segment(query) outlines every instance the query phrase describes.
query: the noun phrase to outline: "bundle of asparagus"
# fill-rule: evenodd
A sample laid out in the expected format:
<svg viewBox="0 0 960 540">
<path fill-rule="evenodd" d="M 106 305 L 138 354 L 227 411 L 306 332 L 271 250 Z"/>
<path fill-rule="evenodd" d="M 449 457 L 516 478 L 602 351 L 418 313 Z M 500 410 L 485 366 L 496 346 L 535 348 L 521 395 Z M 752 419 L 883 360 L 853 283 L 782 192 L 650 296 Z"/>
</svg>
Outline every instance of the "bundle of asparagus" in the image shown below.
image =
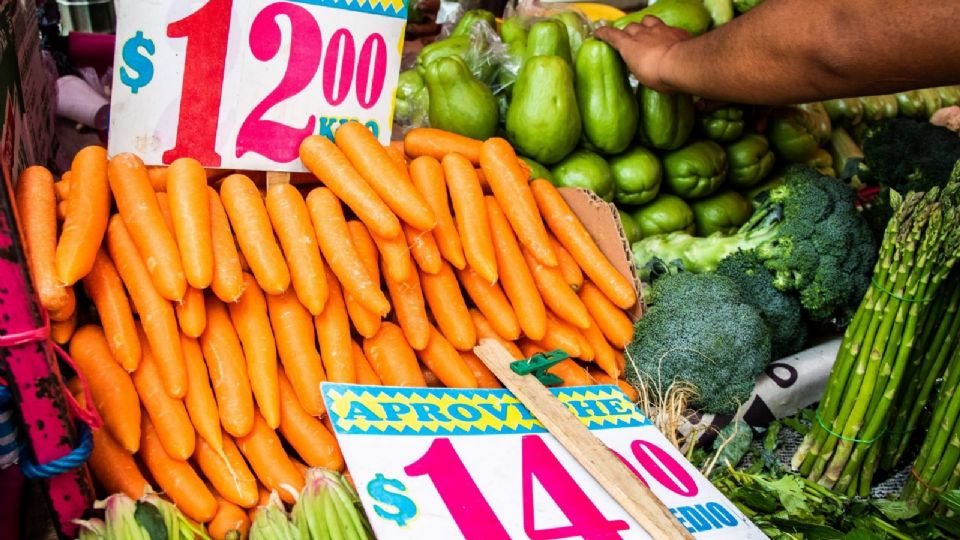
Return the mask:
<svg viewBox="0 0 960 540">
<path fill-rule="evenodd" d="M 792 465 L 811 480 L 844 493 L 866 495 L 881 456 L 878 442 L 885 433 L 918 333 L 929 305 L 960 254 L 960 183 L 959 166 L 944 189 L 935 188 L 925 193 L 910 193 L 904 198 L 892 192 L 891 199 L 895 212 L 886 229 L 872 283 L 846 333 L 817 412 L 817 421 L 794 456 Z"/>
</svg>

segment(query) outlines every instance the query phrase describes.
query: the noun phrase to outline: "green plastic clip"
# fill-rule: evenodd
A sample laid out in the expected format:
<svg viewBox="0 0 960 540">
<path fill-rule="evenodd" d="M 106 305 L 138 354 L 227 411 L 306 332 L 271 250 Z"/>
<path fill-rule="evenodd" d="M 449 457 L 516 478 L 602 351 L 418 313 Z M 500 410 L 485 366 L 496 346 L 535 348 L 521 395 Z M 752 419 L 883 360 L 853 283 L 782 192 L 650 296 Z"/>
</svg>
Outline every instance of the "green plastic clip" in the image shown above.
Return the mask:
<svg viewBox="0 0 960 540">
<path fill-rule="evenodd" d="M 568 359 L 569 355 L 563 351 L 558 349 L 543 353 L 537 353 L 529 358 L 515 361 L 510 364 L 511 370 L 520 375 L 533 374 L 540 382 L 546 386 L 551 386 L 561 384 L 564 380 L 557 375 L 547 372 L 547 369 L 555 365 L 563 360 Z"/>
</svg>

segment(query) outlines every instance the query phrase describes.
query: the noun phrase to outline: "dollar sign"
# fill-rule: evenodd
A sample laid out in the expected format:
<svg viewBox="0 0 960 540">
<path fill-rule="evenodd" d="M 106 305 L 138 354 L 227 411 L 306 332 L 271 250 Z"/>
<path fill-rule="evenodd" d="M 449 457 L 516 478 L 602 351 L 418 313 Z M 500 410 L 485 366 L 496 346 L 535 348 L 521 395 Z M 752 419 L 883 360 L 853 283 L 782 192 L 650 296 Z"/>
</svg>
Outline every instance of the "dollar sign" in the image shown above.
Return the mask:
<svg viewBox="0 0 960 540">
<path fill-rule="evenodd" d="M 155 53 L 155 46 L 152 40 L 145 38 L 142 31 L 137 31 L 135 35 L 127 40 L 123 46 L 122 53 L 123 61 L 126 66 L 121 67 L 119 71 L 121 82 L 129 87 L 132 94 L 137 94 L 139 89 L 149 84 L 153 77 L 154 71 L 153 61 L 148 57 Z M 132 76 L 128 67 L 134 71 Z"/>
<path fill-rule="evenodd" d="M 395 522 L 402 527 L 417 514 L 417 507 L 413 500 L 400 492 L 406 492 L 407 488 L 400 480 L 385 478 L 380 472 L 367 485 L 367 490 L 370 496 L 378 502 L 395 507 L 391 509 L 386 509 L 378 503 L 373 505 L 375 513 L 381 518 Z"/>
</svg>

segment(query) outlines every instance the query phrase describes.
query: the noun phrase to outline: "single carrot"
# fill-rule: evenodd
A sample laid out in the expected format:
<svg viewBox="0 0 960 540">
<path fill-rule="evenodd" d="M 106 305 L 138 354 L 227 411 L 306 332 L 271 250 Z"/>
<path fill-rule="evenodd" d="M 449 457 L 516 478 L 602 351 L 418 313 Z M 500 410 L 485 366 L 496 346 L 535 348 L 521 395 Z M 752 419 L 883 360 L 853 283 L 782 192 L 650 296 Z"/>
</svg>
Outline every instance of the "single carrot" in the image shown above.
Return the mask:
<svg viewBox="0 0 960 540">
<path fill-rule="evenodd" d="M 128 371 L 135 371 L 140 360 L 141 350 L 129 300 L 120 277 L 105 249 L 99 249 L 92 270 L 83 278 L 84 289 L 95 305 L 113 357 Z"/>
<path fill-rule="evenodd" d="M 493 138 L 484 142 L 480 154 L 480 163 L 492 191 L 507 217 L 521 244 L 528 248 L 539 261 L 548 266 L 557 266 L 556 255 L 549 241 L 546 229 L 538 210 L 536 201 L 528 183 L 529 174 L 520 167 L 518 159 L 513 149 L 505 139 Z"/>
<path fill-rule="evenodd" d="M 404 143 L 402 140 L 391 140 L 388 146 L 399 155 L 406 161 L 406 155 Z"/>
<path fill-rule="evenodd" d="M 147 168 L 148 177 L 151 185 L 156 192 L 166 192 L 167 190 L 168 176 L 169 170 L 167 166 L 154 166 Z"/>
<path fill-rule="evenodd" d="M 429 328 L 430 324 L 427 316 L 425 302 L 419 277 L 415 271 L 405 281 L 397 281 L 385 273 L 384 277 L 390 296 L 396 318 L 410 346 L 417 350 L 421 350 L 426 346 L 429 339 Z M 383 322 L 380 327 L 382 332 Z"/>
<path fill-rule="evenodd" d="M 639 400 L 639 394 L 637 390 L 627 382 L 622 379 L 613 378 L 605 372 L 597 368 L 592 368 L 588 370 L 589 375 L 594 379 L 595 384 L 610 385 L 617 386 L 626 396 L 630 402 L 635 403 Z"/>
<path fill-rule="evenodd" d="M 356 216 L 372 231 L 383 237 L 394 238 L 402 234 L 399 219 L 364 178 L 360 175 L 341 150 L 332 142 L 325 137 L 318 135 L 313 135 L 305 139 L 301 144 L 299 154 L 305 166 L 326 186 L 353 211 Z"/>
<path fill-rule="evenodd" d="M 625 370 L 626 364 L 626 359 L 624 353 L 620 350 L 615 348 L 614 351 L 616 363 L 618 369 L 622 374 Z"/>
<path fill-rule="evenodd" d="M 483 201 L 484 197 L 475 172 L 467 159 L 457 154 L 449 154 L 443 158 L 441 163 L 452 202 L 458 230 L 460 234 L 466 261 L 480 276 L 490 283 L 497 281 L 498 275 L 498 263 L 494 251 L 494 241 L 489 221 L 487 208 Z"/>
<path fill-rule="evenodd" d="M 325 427 L 321 421 L 307 412 L 301 405 L 297 398 L 292 385 L 281 372 L 280 379 L 281 421 L 279 429 L 284 438 L 303 460 L 311 466 L 320 467 L 340 471 L 344 466 L 344 460 L 334 435 Z"/>
<path fill-rule="evenodd" d="M 471 369 L 462 359 L 454 345 L 435 328 L 431 326 L 429 344 L 418 354 L 421 361 L 428 368 L 438 377 L 444 386 L 451 388 L 478 388 L 478 382 Z M 473 326 L 468 313 L 465 313 L 465 320 Z"/>
<path fill-rule="evenodd" d="M 404 223 L 403 228 L 407 243 L 414 260 L 422 271 L 430 274 L 434 274 L 438 271 L 442 261 L 442 257 L 439 250 L 434 237 L 431 231 L 424 231 L 418 230 Z"/>
<path fill-rule="evenodd" d="M 332 271 L 336 276 L 344 289 L 352 295 L 367 309 L 380 316 L 386 315 L 390 310 L 390 306 L 379 285 L 372 277 L 360 259 L 358 251 L 354 245 L 339 202 L 333 192 L 326 188 L 315 188 L 308 194 L 306 201 L 321 250 Z"/>
<path fill-rule="evenodd" d="M 217 497 L 217 511 L 213 518 L 207 525 L 207 532 L 213 540 L 239 540 L 246 539 L 251 526 L 251 521 L 246 511 L 223 498 Z"/>
<path fill-rule="evenodd" d="M 475 171 L 477 175 L 479 183 L 484 194 L 488 195 L 492 194 L 492 190 L 486 178 L 486 176 L 481 168 L 477 168 Z"/>
<path fill-rule="evenodd" d="M 267 300 L 269 315 L 275 338 L 279 356 L 285 372 L 294 386 L 299 401 L 312 416 L 321 416 L 325 410 L 319 390 L 320 383 L 326 380 L 321 358 L 314 345 L 314 323 L 308 311 L 299 302 L 292 291 L 288 291 L 281 295 L 268 295 Z"/>
<path fill-rule="evenodd" d="M 380 277 L 378 259 L 378 251 L 370 234 L 360 221 L 352 220 L 347 223 L 351 240 L 358 254 L 360 260 L 378 289 L 380 288 Z M 381 316 L 365 308 L 348 289 L 343 291 L 347 310 L 354 327 L 361 336 L 368 337 L 375 335 L 381 322 Z"/>
<path fill-rule="evenodd" d="M 396 386 L 426 387 L 426 383 L 420 370 L 415 353 L 404 337 L 403 331 L 393 323 L 383 322 L 379 331 L 374 337 L 364 339 L 363 348 L 365 354 L 385 386 Z"/>
<path fill-rule="evenodd" d="M 132 154 L 125 153 L 113 157 L 108 164 L 108 179 L 120 215 L 139 253 L 143 259 L 158 292 L 165 298 L 172 301 L 182 300 L 187 284 L 178 246 L 171 231 L 166 227 L 157 202 L 157 198 L 149 181 L 144 164 L 139 158 Z"/>
<path fill-rule="evenodd" d="M 195 338 L 199 337 L 203 332 L 206 326 L 205 303 L 203 290 L 194 288 L 188 285 L 184 298 L 179 303 L 175 304 L 175 310 L 181 329 L 187 336 Z"/>
<path fill-rule="evenodd" d="M 145 264 L 138 254 L 135 246 L 120 216 L 114 216 L 110 221 L 107 236 L 107 241 L 109 253 L 139 315 L 150 346 L 163 361 L 158 363 L 157 367 L 167 394 L 178 399 L 186 394 L 186 370 L 179 338 L 179 332 L 173 306 L 156 289 L 150 278 Z M 141 352 L 145 348 L 141 339 Z"/>
<path fill-rule="evenodd" d="M 51 321 L 50 326 L 50 336 L 53 341 L 60 345 L 66 345 L 70 340 L 76 330 L 77 322 L 77 314 L 75 310 L 72 315 L 65 320 L 61 321 Z"/>
<path fill-rule="evenodd" d="M 546 306 L 560 318 L 581 329 L 589 327 L 590 319 L 587 309 L 576 293 L 569 286 L 558 266 L 550 267 L 544 265 L 525 248 L 521 248 L 527 265 L 531 272 L 538 291 Z"/>
<path fill-rule="evenodd" d="M 67 302 L 61 309 L 47 312 L 49 319 L 54 322 L 62 322 L 69 319 L 75 315 L 77 305 L 75 293 L 73 287 L 71 286 L 66 288 L 67 294 Z"/>
<path fill-rule="evenodd" d="M 188 284 L 197 289 L 204 289 L 211 284 L 213 272 L 213 255 L 209 204 L 207 198 L 207 176 L 201 164 L 192 158 L 181 158 L 174 161 L 168 168 L 167 190 L 174 227 L 175 238 L 180 250 L 182 265 Z"/>
<path fill-rule="evenodd" d="M 630 402 L 635 404 L 639 402 L 639 393 L 637 389 L 632 385 L 628 382 L 622 379 L 617 379 L 616 383 L 619 388 L 625 393 Z"/>
<path fill-rule="evenodd" d="M 68 203 L 55 255 L 56 274 L 59 281 L 66 285 L 72 285 L 88 273 L 92 267 L 98 250 L 103 240 L 110 212 L 111 200 L 109 183 L 107 177 L 107 162 L 106 149 L 98 146 L 90 146 L 79 151 L 74 158 L 71 167 L 71 191 L 73 196 L 67 199 Z"/>
<path fill-rule="evenodd" d="M 186 460 L 194 453 L 196 432 L 182 400 L 169 396 L 161 382 L 158 366 L 162 364 L 152 351 L 142 328 L 138 326 L 138 335 L 143 353 L 140 364 L 132 377 L 141 404 L 155 426 L 166 453 L 175 459 Z M 182 347 L 178 337 L 175 346 Z"/>
<path fill-rule="evenodd" d="M 53 176 L 47 169 L 41 166 L 31 166 L 21 172 L 15 188 L 16 205 L 34 287 L 39 297 L 41 305 L 49 311 L 60 310 L 69 302 L 67 288 L 57 277 L 56 266 L 57 226 Z"/>
<path fill-rule="evenodd" d="M 112 356 L 107 340 L 101 328 L 94 325 L 86 325 L 76 330 L 70 345 L 70 354 L 82 374 L 86 377 L 94 404 L 104 421 L 104 425 L 119 444 L 130 453 L 138 451 L 140 436 L 140 400 L 130 376 Z"/>
<path fill-rule="evenodd" d="M 566 249 L 552 236 L 550 236 L 551 244 L 557 256 L 558 262 L 558 268 L 567 283 L 574 291 L 578 291 L 582 285 L 584 280 L 583 272 L 577 263 Z"/>
<path fill-rule="evenodd" d="M 470 319 L 469 312 L 458 282 L 451 266 L 443 261 L 439 272 L 433 275 L 426 273 L 421 274 L 421 282 L 424 296 L 443 336 L 458 350 L 470 350 L 476 345 L 477 339 L 475 328 Z"/>
<path fill-rule="evenodd" d="M 297 492 L 301 491 L 304 485 L 304 478 L 296 468 L 284 450 L 281 442 L 274 431 L 270 428 L 259 414 L 255 414 L 254 426 L 250 433 L 236 441 L 239 448 L 253 469 L 258 479 L 269 489 L 278 491 L 282 499 L 289 504 L 295 502 L 292 494 L 282 486 L 288 486 Z M 319 394 L 318 389 L 315 393 Z"/>
<path fill-rule="evenodd" d="M 248 516 L 253 523 L 256 519 L 260 509 L 266 506 L 270 500 L 271 495 L 271 491 L 264 488 L 262 484 L 258 484 L 258 500 L 256 506 L 253 508 L 248 510 Z M 279 496 L 277 500 L 279 501 Z"/>
<path fill-rule="evenodd" d="M 460 153 L 474 164 L 480 164 L 481 141 L 438 129 L 432 128 L 414 128 L 407 132 L 404 139 L 405 152 L 412 157 L 429 156 L 439 160 L 449 153 Z"/>
<path fill-rule="evenodd" d="M 328 379 L 332 382 L 351 383 L 355 382 L 356 376 L 352 352 L 350 328 L 350 322 L 339 283 L 331 272 L 326 278 L 329 284 L 329 297 L 322 313 L 314 317 L 316 333 L 322 360 Z"/>
<path fill-rule="evenodd" d="M 422 364 L 419 365 L 420 370 L 425 382 L 425 386 L 429 388 L 439 388 L 444 387 L 444 385 L 440 378 L 432 371 L 426 366 Z"/>
<path fill-rule="evenodd" d="M 403 174 L 408 175 L 406 158 L 403 152 L 392 145 L 385 146 L 384 149 L 390 159 Z"/>
<path fill-rule="evenodd" d="M 546 331 L 546 309 L 529 268 L 523 262 L 523 256 L 505 215 L 494 198 L 489 196 L 485 198 L 493 234 L 498 267 L 500 268 L 500 280 L 504 290 L 512 305 L 520 326 L 526 336 L 536 340 L 542 339 Z"/>
<path fill-rule="evenodd" d="M 628 316 L 617 306 L 591 281 L 585 281 L 579 292 L 579 296 L 589 311 L 591 316 L 611 344 L 616 348 L 625 349 L 633 338 L 634 327 Z"/>
<path fill-rule="evenodd" d="M 399 218 L 420 230 L 430 230 L 436 225 L 436 218 L 426 202 L 409 181 L 405 167 L 401 168 L 391 159 L 387 151 L 364 125 L 357 122 L 349 122 L 339 126 L 334 135 L 336 144 L 356 170 Z"/>
<path fill-rule="evenodd" d="M 580 340 L 575 332 L 570 331 L 571 327 L 561 322 L 551 314 L 547 314 L 547 330 L 544 336 L 541 340 L 535 340 L 546 350 L 560 349 L 572 357 L 577 359 L 581 354 Z"/>
<path fill-rule="evenodd" d="M 352 347 L 353 357 L 355 364 L 355 368 L 357 375 L 357 384 L 364 385 L 380 386 L 382 383 L 381 379 L 373 369 L 359 344 L 352 342 Z"/>
<path fill-rule="evenodd" d="M 594 351 L 594 362 L 611 377 L 615 379 L 619 377 L 621 373 L 617 360 L 615 350 L 609 343 L 600 329 L 598 324 L 591 316 L 590 323 L 587 329 L 582 330 L 583 335 Z"/>
<path fill-rule="evenodd" d="M 537 354 L 542 354 L 547 351 L 540 345 L 525 337 L 518 340 L 517 344 L 525 358 L 529 358 Z"/>
<path fill-rule="evenodd" d="M 220 188 L 221 200 L 244 256 L 262 289 L 269 294 L 279 294 L 286 290 L 290 283 L 290 273 L 273 233 L 267 211 L 256 185 L 248 178 L 240 174 L 234 174 L 225 179 Z"/>
<path fill-rule="evenodd" d="M 431 232 L 442 256 L 458 269 L 463 269 L 466 265 L 461 238 L 450 210 L 450 203 L 448 198 L 447 189 L 443 174 L 443 169 L 438 160 L 428 156 L 416 158 L 410 165 L 411 178 L 415 186 L 430 206 L 437 220 L 437 225 Z"/>
<path fill-rule="evenodd" d="M 569 359 L 565 359 L 547 369 L 547 372 L 559 376 L 563 381 L 560 386 L 589 386 L 595 384 L 595 382 L 588 372 L 573 360 Z M 519 343 L 524 355 L 528 358 L 536 354 L 541 354 L 547 351 L 544 348 L 526 338 L 522 338 Z"/>
<path fill-rule="evenodd" d="M 121 446 L 105 428 L 92 432 L 93 447 L 87 462 L 91 469 L 94 477 L 107 493 L 123 493 L 134 499 L 138 499 L 152 489 L 140 471 L 134 459 L 133 455 Z M 139 440 L 136 445 L 139 449 Z M 136 428 L 139 433 L 140 426 Z"/>
<path fill-rule="evenodd" d="M 472 268 L 466 268 L 459 272 L 460 282 L 469 295 L 473 302 L 494 328 L 497 334 L 507 340 L 516 340 L 520 335 L 521 330 L 513 308 L 499 284 L 495 283 L 491 284 L 482 279 Z"/>
<path fill-rule="evenodd" d="M 328 294 L 326 277 L 316 236 L 305 201 L 296 187 L 290 184 L 277 184 L 267 188 L 266 207 L 275 232 L 279 240 L 290 271 L 292 284 L 302 304 L 315 316 L 323 311 Z"/>
<path fill-rule="evenodd" d="M 476 309 L 470 309 L 471 318 L 476 328 L 479 342 L 485 339 L 492 339 L 499 342 L 510 354 L 516 358 L 524 358 L 523 354 L 516 346 L 513 341 L 505 339 L 498 334 L 490 322 Z"/>
<path fill-rule="evenodd" d="M 56 208 L 56 217 L 58 224 L 62 224 L 65 220 L 68 212 L 68 200 L 62 200 L 57 203 Z"/>
<path fill-rule="evenodd" d="M 254 404 L 244 356 L 240 341 L 229 315 L 227 307 L 217 299 L 212 298 L 206 303 L 207 319 L 207 327 L 199 339 L 218 406 L 221 422 L 226 431 L 236 437 L 245 435 L 252 429 Z"/>
<path fill-rule="evenodd" d="M 204 476 L 221 496 L 233 503 L 246 508 L 252 507 L 256 504 L 258 496 L 257 481 L 244 460 L 233 439 L 226 433 L 221 434 L 223 443 L 221 449 L 216 448 L 203 439 L 198 437 L 195 455 L 196 462 Z"/>
<path fill-rule="evenodd" d="M 58 202 L 67 200 L 69 195 L 70 181 L 72 174 L 69 170 L 62 174 L 61 179 L 58 181 L 54 182 L 54 192 L 56 201 Z"/>
<path fill-rule="evenodd" d="M 217 504 L 214 496 L 190 464 L 166 453 L 158 427 L 144 415 L 141 428 L 142 433 L 141 450 L 139 454 L 154 480 L 163 491 L 188 518 L 202 523 L 210 521 L 216 513 Z"/>
<path fill-rule="evenodd" d="M 389 276 L 395 281 L 406 281 L 416 270 L 410 255 L 410 250 L 404 238 L 387 239 L 373 234 L 372 237 L 377 247 L 382 259 L 381 267 L 384 274 Z"/>
<path fill-rule="evenodd" d="M 207 191 L 209 208 L 211 219 L 211 234 L 213 254 L 213 274 L 211 284 L 211 289 L 218 298 L 225 302 L 235 302 L 243 292 L 243 279 L 240 259 L 226 212 L 216 191 L 208 187 Z"/>
<path fill-rule="evenodd" d="M 618 306 L 624 309 L 630 308 L 636 303 L 637 297 L 632 281 L 623 275 L 611 264 L 555 187 L 547 180 L 540 179 L 532 181 L 530 185 L 541 213 L 557 239 L 570 253 L 587 276 Z"/>
<path fill-rule="evenodd" d="M 503 386 L 496 377 L 479 358 L 471 351 L 459 351 L 462 360 L 471 370 L 477 382 L 477 388 L 502 388 Z M 514 358 L 518 359 L 522 358 L 522 354 Z"/>
<path fill-rule="evenodd" d="M 279 426 L 279 400 L 277 376 L 277 348 L 268 312 L 267 301 L 252 275 L 244 274 L 244 291 L 237 302 L 228 304 L 230 316 L 242 345 L 252 392 L 261 413 L 271 430 Z"/>
<path fill-rule="evenodd" d="M 209 445 L 219 452 L 223 447 L 223 439 L 218 408 L 209 379 L 208 371 L 198 340 L 181 335 L 181 342 L 187 367 L 188 377 L 188 391 L 183 400 L 192 423 L 199 437 L 206 441 Z"/>
</svg>

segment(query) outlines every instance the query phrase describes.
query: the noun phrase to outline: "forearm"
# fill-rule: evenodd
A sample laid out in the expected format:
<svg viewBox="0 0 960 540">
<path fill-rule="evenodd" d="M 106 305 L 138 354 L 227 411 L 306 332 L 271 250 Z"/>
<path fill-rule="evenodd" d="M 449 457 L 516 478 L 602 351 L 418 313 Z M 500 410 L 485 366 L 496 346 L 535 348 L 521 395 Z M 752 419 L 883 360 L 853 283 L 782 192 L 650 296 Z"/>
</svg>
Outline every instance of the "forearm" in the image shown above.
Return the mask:
<svg viewBox="0 0 960 540">
<path fill-rule="evenodd" d="M 660 64 L 660 79 L 673 89 L 712 99 L 763 104 L 788 104 L 838 97 L 889 93 L 905 89 L 960 83 L 960 41 L 956 25 L 960 18 L 960 3 L 953 0 L 825 0 L 768 0 L 749 13 L 700 37 L 676 43 L 668 50 Z"/>
</svg>

